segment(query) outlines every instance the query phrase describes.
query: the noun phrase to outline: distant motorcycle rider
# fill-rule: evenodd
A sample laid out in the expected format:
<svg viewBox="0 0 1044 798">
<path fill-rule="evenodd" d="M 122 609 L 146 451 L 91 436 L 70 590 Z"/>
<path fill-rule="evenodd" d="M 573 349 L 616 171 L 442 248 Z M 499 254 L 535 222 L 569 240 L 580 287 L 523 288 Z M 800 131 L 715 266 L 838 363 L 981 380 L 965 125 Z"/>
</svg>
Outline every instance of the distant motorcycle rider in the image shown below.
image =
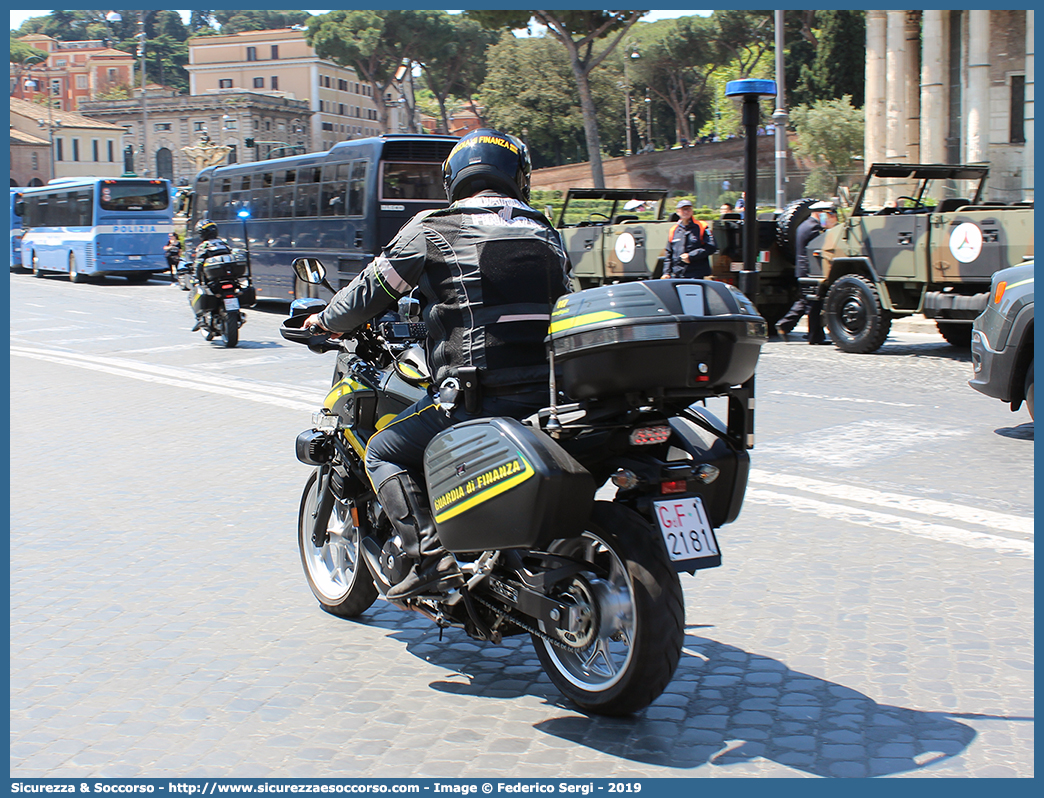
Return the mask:
<svg viewBox="0 0 1044 798">
<path fill-rule="evenodd" d="M 218 227 L 214 222 L 208 219 L 202 219 L 196 226 L 195 231 L 200 240 L 193 253 L 192 267 L 196 284 L 200 285 L 203 281 L 203 264 L 207 259 L 215 256 L 231 254 L 232 250 L 226 241 L 218 237 Z M 205 317 L 204 313 L 196 313 L 196 323 L 191 332 L 199 331 L 204 325 Z"/>
<path fill-rule="evenodd" d="M 405 550 L 416 562 L 407 575 L 387 593 L 392 600 L 458 587 L 463 580 L 455 559 L 440 545 L 423 485 L 423 452 L 437 433 L 469 418 L 500 416 L 524 418 L 546 404 L 549 373 L 544 342 L 553 302 L 569 291 L 568 260 L 560 236 L 547 219 L 528 205 L 531 164 L 527 147 L 518 139 L 489 128 L 471 132 L 458 141 L 443 164 L 443 179 L 450 207 L 421 213 L 409 220 L 385 249 L 352 282 L 335 295 L 326 309 L 305 321 L 330 331 L 348 332 L 378 316 L 416 288 L 422 296 L 423 317 L 428 326 L 427 359 L 432 376 L 432 393 L 411 406 L 369 439 L 364 460 L 369 478 Z"/>
</svg>

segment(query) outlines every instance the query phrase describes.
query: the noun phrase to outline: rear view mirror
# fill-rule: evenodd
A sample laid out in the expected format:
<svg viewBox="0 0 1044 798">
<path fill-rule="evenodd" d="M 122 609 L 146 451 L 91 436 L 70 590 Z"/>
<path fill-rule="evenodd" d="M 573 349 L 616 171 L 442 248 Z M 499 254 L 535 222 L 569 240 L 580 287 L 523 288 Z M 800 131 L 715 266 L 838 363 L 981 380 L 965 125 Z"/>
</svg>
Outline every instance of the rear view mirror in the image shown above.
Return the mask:
<svg viewBox="0 0 1044 798">
<path fill-rule="evenodd" d="M 325 268 L 321 261 L 315 258 L 298 258 L 293 261 L 292 267 L 296 275 L 304 282 L 317 285 L 322 284 L 326 276 Z"/>
</svg>

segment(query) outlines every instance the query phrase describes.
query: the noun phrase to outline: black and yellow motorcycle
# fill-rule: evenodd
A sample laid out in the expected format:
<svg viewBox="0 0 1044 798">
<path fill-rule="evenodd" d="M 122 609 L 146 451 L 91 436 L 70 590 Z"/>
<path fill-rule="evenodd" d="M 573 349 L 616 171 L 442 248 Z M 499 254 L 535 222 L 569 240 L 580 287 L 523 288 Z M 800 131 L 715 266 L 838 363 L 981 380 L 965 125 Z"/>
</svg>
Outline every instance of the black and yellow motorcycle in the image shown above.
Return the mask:
<svg viewBox="0 0 1044 798">
<path fill-rule="evenodd" d="M 470 637 L 495 644 L 508 635 L 529 634 L 543 667 L 558 689 L 584 710 L 617 716 L 641 710 L 663 693 L 678 664 L 684 637 L 684 600 L 678 573 L 719 566 L 722 556 L 715 530 L 737 518 L 746 488 L 753 423 L 753 376 L 767 326 L 747 299 L 728 285 L 698 280 L 660 280 L 596 288 L 562 297 L 554 309 L 548 344 L 558 384 L 549 391 L 549 406 L 529 419 L 485 418 L 462 422 L 435 436 L 425 451 L 425 480 L 440 541 L 456 558 L 465 578 L 463 587 L 395 602 L 430 618 L 438 627 L 461 627 Z M 280 334 L 317 352 L 337 352 L 332 386 L 311 427 L 296 439 L 297 458 L 315 468 L 305 485 L 298 516 L 298 543 L 307 583 L 325 611 L 344 617 L 360 616 L 411 568 L 367 477 L 362 461 L 367 439 L 430 389 L 423 351 L 424 325 L 407 317 L 372 323 L 336 340 L 303 322 L 325 303 L 312 299 L 296 301 Z M 325 281 L 321 262 L 300 258 L 293 267 L 303 282 Z M 728 396 L 727 424 L 693 402 L 709 396 Z"/>
</svg>

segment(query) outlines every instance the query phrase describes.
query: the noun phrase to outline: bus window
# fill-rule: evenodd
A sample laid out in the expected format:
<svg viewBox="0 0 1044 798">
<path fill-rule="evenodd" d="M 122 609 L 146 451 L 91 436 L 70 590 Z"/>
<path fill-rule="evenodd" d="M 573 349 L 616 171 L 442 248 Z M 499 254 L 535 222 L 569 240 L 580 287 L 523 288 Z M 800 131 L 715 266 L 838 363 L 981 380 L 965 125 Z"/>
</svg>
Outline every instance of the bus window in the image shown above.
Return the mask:
<svg viewBox="0 0 1044 798">
<path fill-rule="evenodd" d="M 381 185 L 381 199 L 441 200 L 445 199 L 443 186 L 441 165 L 430 163 L 404 163 L 384 162 Z"/>
<path fill-rule="evenodd" d="M 348 216 L 362 216 L 365 212 L 366 181 L 368 161 L 364 160 L 353 161 L 349 186 L 348 207 Z"/>
<path fill-rule="evenodd" d="M 345 212 L 345 197 L 347 189 L 350 164 L 346 162 L 339 163 L 329 163 L 324 166 L 322 174 L 323 180 L 320 197 L 320 215 L 325 216 L 343 216 Z"/>
<path fill-rule="evenodd" d="M 77 226 L 91 226 L 93 223 L 93 192 L 89 189 L 85 189 L 73 193 L 75 207 L 74 214 L 75 219 L 73 224 Z"/>
<path fill-rule="evenodd" d="M 294 185 L 296 174 L 294 170 L 275 172 L 275 183 L 272 194 L 272 216 L 278 218 L 288 218 L 293 216 Z"/>
<path fill-rule="evenodd" d="M 295 215 L 299 218 L 312 218 L 319 214 L 317 206 L 321 171 L 320 167 L 307 167 L 299 170 L 297 176 L 297 187 L 295 209 Z"/>
<path fill-rule="evenodd" d="M 119 182 L 107 180 L 101 182 L 100 209 L 108 211 L 120 211 L 129 210 L 156 211 L 168 209 L 170 201 L 170 191 L 167 183 L 160 181 L 130 181 L 124 180 Z"/>
<path fill-rule="evenodd" d="M 46 223 L 48 227 L 63 227 L 68 225 L 71 215 L 68 210 L 69 206 L 69 195 L 63 192 L 54 196 L 48 206 L 48 213 Z"/>
<path fill-rule="evenodd" d="M 266 173 L 254 175 L 252 194 L 253 194 L 252 211 L 252 218 L 257 219 L 264 219 L 272 217 L 271 206 L 271 195 L 272 175 L 271 171 Z"/>
</svg>

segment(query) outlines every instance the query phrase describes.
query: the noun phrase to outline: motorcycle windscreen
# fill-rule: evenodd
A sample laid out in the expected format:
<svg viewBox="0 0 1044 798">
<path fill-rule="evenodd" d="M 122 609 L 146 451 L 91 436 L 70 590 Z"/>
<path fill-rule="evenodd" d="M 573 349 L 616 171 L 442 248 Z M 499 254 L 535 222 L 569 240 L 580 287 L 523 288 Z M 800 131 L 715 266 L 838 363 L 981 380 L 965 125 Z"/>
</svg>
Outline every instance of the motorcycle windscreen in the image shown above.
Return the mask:
<svg viewBox="0 0 1044 798">
<path fill-rule="evenodd" d="M 435 436 L 425 452 L 425 474 L 434 518 L 441 542 L 450 552 L 472 552 L 512 548 L 540 549 L 556 539 L 580 536 L 591 512 L 596 487 L 592 475 L 548 436 L 509 418 L 489 418 L 463 422 Z"/>
</svg>

